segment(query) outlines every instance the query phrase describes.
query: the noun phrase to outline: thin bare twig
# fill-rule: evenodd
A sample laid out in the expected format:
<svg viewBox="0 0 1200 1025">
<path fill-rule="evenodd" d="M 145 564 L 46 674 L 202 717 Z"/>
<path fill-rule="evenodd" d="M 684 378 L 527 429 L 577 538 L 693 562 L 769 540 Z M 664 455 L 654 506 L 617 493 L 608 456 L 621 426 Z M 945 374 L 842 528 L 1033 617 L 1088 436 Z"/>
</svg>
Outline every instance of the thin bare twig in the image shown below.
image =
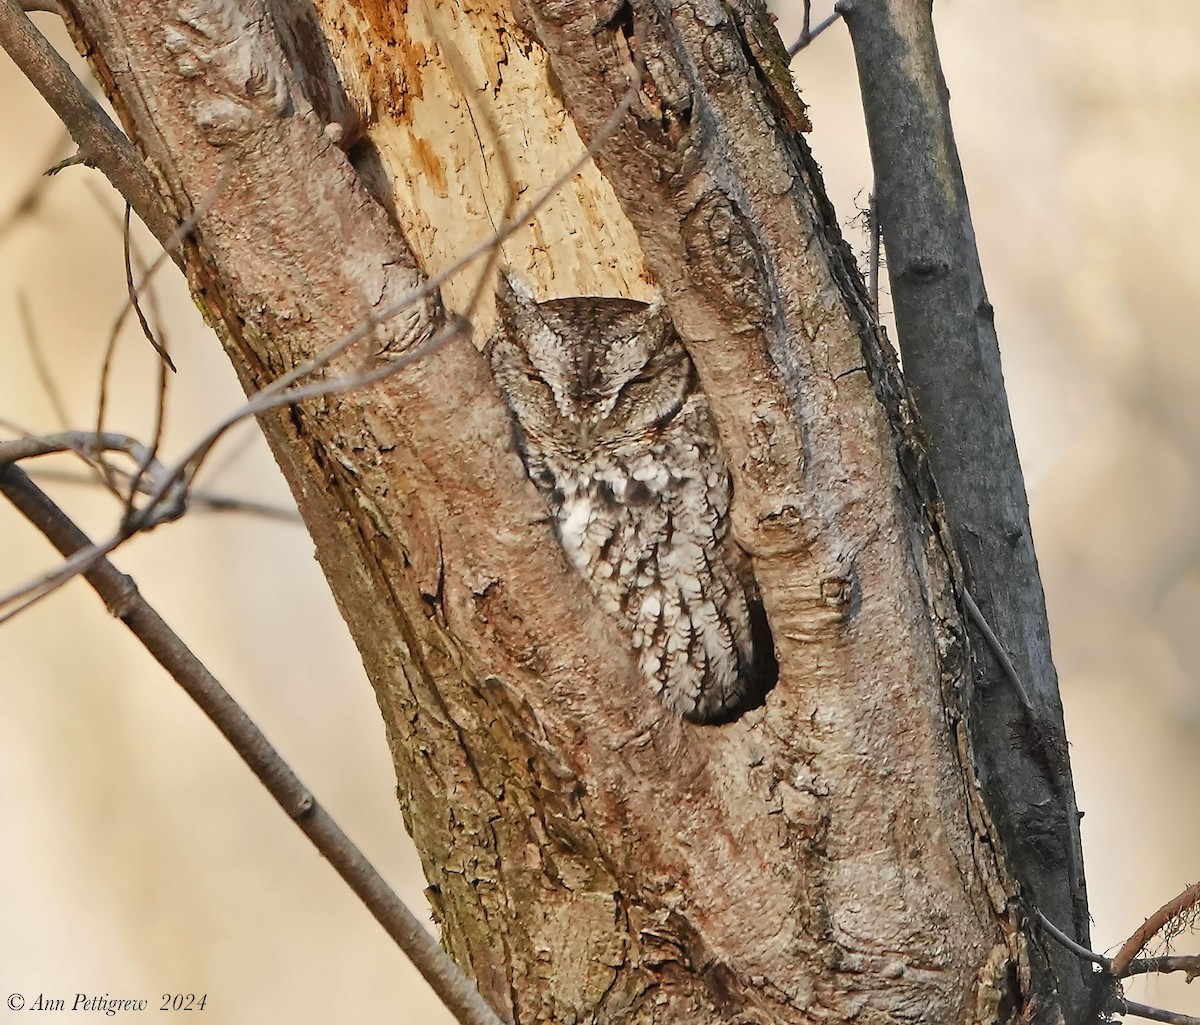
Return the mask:
<svg viewBox="0 0 1200 1025">
<path fill-rule="evenodd" d="M 1100 965 L 1102 975 L 1093 976 L 1098 980 L 1104 977 L 1114 979 L 1149 973 L 1183 971 L 1188 973 L 1188 982 L 1200 972 L 1200 957 L 1164 957 L 1133 960 L 1118 968 L 1116 959 L 1111 960 L 1080 945 L 1060 930 L 1038 908 L 1033 908 L 1033 913 L 1046 933 L 1081 959 Z M 1200 1025 L 1200 1019 L 1169 1010 L 1161 1009 L 1127 1000 L 1114 988 L 1113 995 L 1123 1013 L 1178 1025 Z"/>
<path fill-rule="evenodd" d="M 150 326 L 141 308 L 139 295 L 142 288 L 148 281 L 153 269 L 149 270 L 138 268 L 143 278 L 142 285 L 135 285 L 133 273 L 133 258 L 130 228 L 130 217 L 132 208 L 126 203 L 122 229 L 123 259 L 129 303 L 136 315 L 143 333 L 162 361 L 173 373 L 178 371 L 164 342 L 159 340 Z M 193 212 L 194 222 L 198 220 L 201 210 Z"/>
<path fill-rule="evenodd" d="M 1112 970 L 1115 975 L 1123 974 L 1128 965 L 1153 937 L 1177 918 L 1200 904 L 1200 882 L 1188 887 L 1161 907 L 1142 924 L 1125 943 L 1112 961 Z"/>
<path fill-rule="evenodd" d="M 969 590 L 964 585 L 962 592 L 964 603 L 972 620 L 983 635 L 1019 699 L 1030 721 L 1036 723 L 1037 719 L 1032 703 L 1015 667 L 999 639 L 979 608 Z"/>
<path fill-rule="evenodd" d="M 161 202 L 155 180 L 132 145 L 74 74 L 70 67 L 32 23 L 16 0 L 0 0 L 0 45 L 49 104 L 70 132 L 87 163 L 103 172 L 162 243 L 169 239 L 176 223 Z"/>
<path fill-rule="evenodd" d="M 869 235 L 868 266 L 868 285 L 869 293 L 876 318 L 879 319 L 879 296 L 881 253 L 881 234 L 878 216 L 878 209 L 874 191 L 871 191 L 868 202 L 868 231 Z"/>
<path fill-rule="evenodd" d="M 132 260 L 132 245 L 130 227 L 131 207 L 126 203 L 122 229 L 123 259 L 130 305 L 135 312 L 143 334 L 160 357 L 156 370 L 156 384 L 153 422 L 150 441 L 148 446 L 150 459 L 156 458 L 162 442 L 166 418 L 166 404 L 169 384 L 168 371 L 175 374 L 176 370 L 167 348 L 165 335 L 161 340 L 155 336 L 142 310 L 138 288 L 134 286 Z M 150 464 L 140 464 L 132 479 L 126 499 L 126 514 L 133 510 L 135 497 Z M 148 271 L 142 283 L 146 285 L 149 281 Z"/>
<path fill-rule="evenodd" d="M 296 509 L 193 487 L 187 491 L 187 509 L 189 513 L 203 512 L 240 514 L 297 525 L 301 525 L 303 521 Z M 99 483 L 95 476 L 49 469 L 28 473 L 34 483 L 50 482 L 72 486 L 96 487 Z M 158 483 L 151 475 L 142 479 L 137 489 L 140 494 L 149 494 Z M 109 470 L 128 482 L 132 481 L 133 474 L 111 465 Z"/>
<path fill-rule="evenodd" d="M 1107 972 L 1110 967 L 1109 959 L 1079 944 L 1056 926 L 1037 908 L 1032 908 L 1033 912 L 1043 929 L 1056 941 L 1082 959 L 1098 964 Z"/>
<path fill-rule="evenodd" d="M 219 459 L 213 455 L 206 464 L 205 473 L 205 487 L 211 487 L 217 481 L 234 465 L 244 457 L 254 443 L 256 437 L 254 430 L 257 425 L 244 421 L 229 430 L 223 439 L 225 451 Z M 236 431 L 240 433 L 240 440 L 234 444 L 233 437 Z M 261 433 L 256 436 L 261 440 Z M 149 490 L 142 492 L 149 494 Z"/>
<path fill-rule="evenodd" d="M 1174 1025 L 1200 1025 L 1200 1018 L 1177 1012 L 1161 1009 L 1127 1000 L 1122 1000 L 1123 1013 L 1152 1020 L 1170 1023 Z"/>
<path fill-rule="evenodd" d="M 118 215 L 112 210 L 108 196 L 88 180 L 83 184 L 92 195 L 99 209 L 108 219 L 122 239 L 127 295 L 126 303 L 115 321 L 106 344 L 101 368 L 96 417 L 96 431 L 103 431 L 107 401 L 107 392 L 120 329 L 130 309 L 136 313 L 143 333 L 160 357 L 156 397 L 154 438 L 159 437 L 164 423 L 163 411 L 167 384 L 161 361 L 165 360 L 171 371 L 176 370 L 164 340 L 161 344 L 158 336 L 164 336 L 154 290 L 146 287 L 150 281 L 151 269 L 132 242 L 129 203 L 123 203 L 123 215 Z M 149 493 L 137 483 L 133 475 L 124 474 L 120 469 L 105 463 L 96 470 L 105 486 L 128 505 L 134 493 Z M 207 195 L 193 215 L 171 236 L 177 246 L 184 232 L 195 227 L 196 220 L 212 205 Z M 156 333 L 143 313 L 140 299 L 144 290 L 158 328 Z M 123 496 L 118 489 L 117 480 L 129 481 L 129 486 Z M 136 286 L 133 279 L 134 264 L 142 284 Z M 158 442 L 153 440 L 147 448 L 157 454 Z M 161 263 L 161 252 L 154 265 Z"/>
<path fill-rule="evenodd" d="M 502 1025 L 469 978 L 459 969 L 306 787 L 238 704 L 138 592 L 132 580 L 103 558 L 93 559 L 82 574 L 107 605 L 203 711 L 283 809 L 317 848 L 411 961 L 462 1025 Z M 69 559 L 96 546 L 21 470 L 11 464 L 0 467 L 0 492 Z"/>
<path fill-rule="evenodd" d="M 1116 957 L 1111 960 L 1080 945 L 1060 930 L 1037 908 L 1031 909 L 1047 934 L 1080 958 L 1098 964 L 1104 976 L 1116 979 L 1139 974 L 1183 971 L 1188 974 L 1188 982 L 1200 972 L 1200 957 L 1190 956 L 1149 958 L 1118 962 L 1128 947 L 1140 940 L 1142 945 L 1167 923 L 1195 903 L 1194 895 L 1190 905 L 1185 898 L 1197 887 L 1191 887 L 1154 915 L 1130 940 Z M 1122 1013 L 1178 1025 L 1200 1025 L 1200 1019 L 1184 1014 L 1126 1000 L 1123 996 L 1116 996 Z M 1170 907 L 1176 909 L 1168 914 L 1164 914 Z M 1157 921 L 1158 925 L 1151 930 L 1152 924 Z"/>
<path fill-rule="evenodd" d="M 65 430 L 70 422 L 65 403 L 47 363 L 25 293 L 20 291 L 17 296 L 18 309 L 35 374 L 48 400 L 60 428 Z"/>
<path fill-rule="evenodd" d="M 75 552 L 59 566 L 0 597 L 0 607 L 11 606 L 0 617 L 0 625 L 4 624 L 57 590 L 74 577 L 84 572 L 97 561 L 113 551 L 132 535 L 132 533 L 120 527 L 107 541 L 95 545 L 88 549 Z M 0 464 L 0 473 L 5 469 Z"/>
<path fill-rule="evenodd" d="M 175 253 L 226 188 L 231 172 L 232 165 L 226 161 L 217 180 L 191 212 L 188 218 L 175 227 L 163 244 L 162 250 L 142 275 L 142 280 L 135 288 L 129 283 L 129 293 L 110 333 L 102 366 L 101 381 L 97 407 L 96 429 L 103 432 L 107 403 L 107 392 L 112 363 L 120 330 L 130 310 L 137 310 L 139 319 L 142 319 L 138 301 L 140 294 L 148 285 L 153 276 L 169 257 Z M 151 335 L 151 344 L 168 363 L 169 358 Z"/>
<path fill-rule="evenodd" d="M 787 51 L 790 57 L 794 58 L 800 51 L 804 49 L 816 38 L 834 23 L 841 18 L 841 14 L 837 12 L 827 17 L 814 28 L 810 30 L 808 22 L 810 13 L 806 4 L 805 15 L 805 23 L 801 33 L 797 40 L 789 46 Z"/>
<path fill-rule="evenodd" d="M 139 301 L 142 291 L 148 287 L 155 273 L 194 230 L 202 218 L 225 190 L 232 168 L 231 161 L 226 161 L 217 180 L 184 221 L 177 225 L 150 266 L 143 271 L 141 280 L 135 287 L 132 280 L 129 222 L 130 205 L 126 201 L 122 229 L 122 237 L 128 296 L 110 332 L 102 365 L 96 415 L 96 433 L 103 433 L 112 365 L 121 329 L 130 310 L 135 311 L 143 332 L 159 356 L 154 424 L 150 452 L 156 453 L 162 436 L 167 385 L 166 369 L 176 370 L 167 351 L 154 336 L 142 312 Z M 132 502 L 136 487 L 125 496 L 127 517 L 133 513 Z M 115 482 L 101 466 L 106 482 L 115 489 Z"/>
<path fill-rule="evenodd" d="M 242 421 L 282 406 L 336 392 L 345 392 L 375 383 L 434 351 L 448 340 L 470 330 L 469 321 L 459 316 L 442 332 L 403 355 L 381 354 L 382 363 L 368 371 L 295 387 L 299 381 L 320 370 L 376 331 L 378 326 L 437 291 L 444 282 L 484 254 L 489 256 L 488 268 L 492 267 L 498 247 L 543 208 L 609 137 L 633 104 L 644 76 L 644 61 L 639 51 L 630 86 L 587 150 L 544 189 L 536 200 L 507 221 L 498 231 L 439 273 L 388 306 L 366 318 L 337 342 L 265 386 L 203 437 L 181 461 L 165 474 L 141 509 L 128 513 L 114 535 L 91 550 L 74 553 L 58 571 L 0 597 L 0 607 L 21 601 L 19 607 L 0 616 L 0 624 L 61 586 L 87 566 L 89 558 L 102 558 L 152 522 L 154 506 L 179 484 L 187 491 L 212 447 L 231 428 Z M 191 229 L 186 223 L 167 240 L 184 237 Z M 472 299 L 472 306 L 482 291 L 477 288 Z"/>
<path fill-rule="evenodd" d="M 1156 957 L 1136 958 L 1127 965 L 1123 973 L 1122 977 L 1153 973 L 1166 974 L 1174 972 L 1186 972 L 1189 982 L 1194 978 L 1200 976 L 1200 955 L 1173 955 Z"/>
<path fill-rule="evenodd" d="M 1013 689 L 1022 707 L 1028 727 L 1039 748 L 1043 759 L 1053 759 L 1056 765 L 1064 765 L 1066 757 L 1065 748 L 1057 743 L 1050 724 L 1037 715 L 1021 678 L 1011 658 L 988 621 L 983 615 L 964 581 L 959 588 L 970 619 L 980 631 L 1001 667 L 1002 673 Z"/>
</svg>

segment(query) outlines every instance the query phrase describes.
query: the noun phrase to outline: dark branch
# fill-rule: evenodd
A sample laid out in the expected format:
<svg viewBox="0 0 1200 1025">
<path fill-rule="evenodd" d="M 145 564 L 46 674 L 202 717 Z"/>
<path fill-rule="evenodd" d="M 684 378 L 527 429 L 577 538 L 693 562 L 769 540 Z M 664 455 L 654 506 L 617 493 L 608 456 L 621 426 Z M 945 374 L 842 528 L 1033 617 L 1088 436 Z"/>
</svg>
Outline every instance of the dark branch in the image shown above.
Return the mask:
<svg viewBox="0 0 1200 1025">
<path fill-rule="evenodd" d="M 1084 947 L 1088 941 L 1088 920 L 1081 848 L 1056 675 L 1050 653 L 1048 624 L 1029 524 L 1028 505 L 1007 402 L 991 308 L 988 303 L 927 0 L 840 0 L 836 8 L 847 21 L 861 85 L 894 313 L 905 375 L 929 440 L 928 455 L 972 601 L 966 606 L 977 667 L 970 728 L 980 782 L 1009 855 L 1008 862 L 1032 899 Z M 1045 972 L 1035 965 L 1035 992 L 1057 990 L 1068 1022 L 1075 1023 L 1086 1000 L 1087 979 L 1074 957 L 1058 947 L 1048 947 L 1054 966 Z M 993 636 L 981 633 L 985 614 Z M 1007 650 L 1010 666 L 997 656 Z"/>
<path fill-rule="evenodd" d="M 1170 1023 L 1174 1025 L 1200 1025 L 1200 1018 L 1177 1012 L 1157 1008 L 1127 1000 L 1123 1002 L 1124 1013 L 1152 1020 Z"/>
<path fill-rule="evenodd" d="M 1124 968 L 1123 977 L 1152 973 L 1163 974 L 1175 972 L 1186 972 L 1189 982 L 1200 974 L 1200 955 L 1174 955 L 1156 957 L 1136 958 Z"/>
<path fill-rule="evenodd" d="M 1100 965 L 1107 972 L 1110 967 L 1109 959 L 1077 943 L 1056 926 L 1039 910 L 1035 908 L 1034 913 L 1043 929 L 1054 939 L 1081 959 Z"/>
</svg>

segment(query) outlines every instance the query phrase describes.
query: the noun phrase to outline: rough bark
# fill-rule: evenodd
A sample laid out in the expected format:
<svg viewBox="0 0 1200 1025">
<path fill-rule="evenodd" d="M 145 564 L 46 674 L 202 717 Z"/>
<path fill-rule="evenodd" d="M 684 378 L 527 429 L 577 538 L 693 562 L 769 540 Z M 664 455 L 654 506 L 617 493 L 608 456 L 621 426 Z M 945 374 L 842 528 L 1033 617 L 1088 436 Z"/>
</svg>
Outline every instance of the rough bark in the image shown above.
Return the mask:
<svg viewBox="0 0 1200 1025">
<path fill-rule="evenodd" d="M 1007 402 L 992 308 L 987 299 L 933 31 L 931 0 L 841 0 L 857 59 L 876 177 L 875 191 L 888 257 L 891 292 L 905 374 L 930 442 L 930 459 L 966 582 L 1013 663 L 1024 695 L 1016 690 L 978 628 L 974 627 L 974 698 L 969 717 L 984 791 L 1026 899 L 1086 947 L 1089 927 L 1078 819 L 1046 612 L 1029 519 L 1028 506 Z M 1046 949 L 1053 971 L 1043 985 L 1058 986 L 1068 1022 L 1083 1014 L 1087 1003 L 1084 964 L 1066 948 L 1054 943 Z"/>
<path fill-rule="evenodd" d="M 655 280 L 701 372 L 736 479 L 735 533 L 752 555 L 778 649 L 780 680 L 764 706 L 725 728 L 690 727 L 662 711 L 639 679 L 618 628 L 596 610 L 565 562 L 512 446 L 508 418 L 478 350 L 458 337 L 380 384 L 264 418 L 263 428 L 300 504 L 328 579 L 359 646 L 389 730 L 406 821 L 421 850 L 443 939 L 498 1011 L 514 1021 L 995 1021 L 1030 1013 L 1025 951 L 1003 862 L 973 777 L 962 705 L 971 676 L 935 494 L 890 352 L 877 338 L 859 280 L 825 201 L 762 20 L 721 4 L 524 3 L 516 15 L 499 3 L 410 7 L 403 21 L 387 3 L 325 5 L 322 31 L 296 6 L 228 0 L 70 0 L 77 29 L 129 131 L 181 216 L 218 189 L 186 260 L 190 283 L 250 390 L 291 368 L 449 262 L 498 208 L 443 113 L 447 81 L 489 105 L 503 140 L 503 112 L 536 106 L 572 148 L 591 137 L 627 91 L 635 52 L 648 66 L 633 110 L 564 200 L 583 212 L 548 212 L 504 253 L 549 294 L 629 294 Z M 426 301 L 376 330 L 379 348 L 340 358 L 330 372 L 413 348 L 438 327 L 439 305 Z M 455 309 L 470 284 L 451 283 L 445 301 Z M 353 104 L 331 85 L 334 55 Z M 430 214 L 426 187 L 447 204 Z"/>
</svg>

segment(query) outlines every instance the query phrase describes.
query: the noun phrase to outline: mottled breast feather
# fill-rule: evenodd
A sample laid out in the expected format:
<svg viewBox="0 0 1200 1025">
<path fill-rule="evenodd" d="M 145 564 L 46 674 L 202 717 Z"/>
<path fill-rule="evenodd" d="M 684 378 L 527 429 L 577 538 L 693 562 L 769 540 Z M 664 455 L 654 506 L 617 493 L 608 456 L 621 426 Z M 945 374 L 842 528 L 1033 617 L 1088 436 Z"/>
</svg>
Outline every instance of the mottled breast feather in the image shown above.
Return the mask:
<svg viewBox="0 0 1200 1025">
<path fill-rule="evenodd" d="M 773 646 L 746 556 L 729 535 L 731 483 L 714 422 L 691 361 L 662 306 L 615 298 L 579 297 L 536 303 L 525 286 L 502 275 L 498 291 L 498 325 L 486 348 L 495 378 L 516 418 L 518 447 L 528 474 L 546 500 L 562 547 L 601 605 L 628 628 L 642 673 L 667 705 L 692 722 L 727 722 L 762 699 L 776 672 Z"/>
</svg>

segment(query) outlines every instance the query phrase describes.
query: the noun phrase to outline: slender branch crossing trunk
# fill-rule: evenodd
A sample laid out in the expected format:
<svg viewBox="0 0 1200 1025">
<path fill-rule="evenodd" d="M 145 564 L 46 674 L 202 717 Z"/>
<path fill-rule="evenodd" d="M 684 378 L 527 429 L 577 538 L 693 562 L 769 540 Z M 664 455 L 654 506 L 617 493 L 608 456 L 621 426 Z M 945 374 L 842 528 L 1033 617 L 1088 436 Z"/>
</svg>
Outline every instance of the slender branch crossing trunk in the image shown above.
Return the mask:
<svg viewBox="0 0 1200 1025">
<path fill-rule="evenodd" d="M 1055 1020 L 1055 994 L 1032 962 L 1001 840 L 979 795 L 966 716 L 971 674 L 950 540 L 911 406 L 800 133 L 808 126 L 765 12 L 753 3 L 552 0 L 458 4 L 256 0 L 65 0 L 74 29 L 177 220 L 207 207 L 181 258 L 194 294 L 250 392 L 314 356 L 366 319 L 374 333 L 329 363 L 326 376 L 374 366 L 428 343 L 479 284 L 476 265 L 394 317 L 383 312 L 493 233 L 513 204 L 527 202 L 594 144 L 596 157 L 500 250 L 543 296 L 662 294 L 714 411 L 734 483 L 734 535 L 750 554 L 775 640 L 780 676 L 765 705 L 720 728 L 688 725 L 664 710 L 638 675 L 628 642 L 569 567 L 513 446 L 510 419 L 478 348 L 491 329 L 490 291 L 472 314 L 475 325 L 379 383 L 264 416 L 261 425 L 290 483 L 374 686 L 391 741 L 405 820 L 421 851 L 443 940 L 501 1015 L 515 1022 L 971 1022 Z M 633 88 L 632 107 L 607 136 L 600 129 Z"/>
</svg>

